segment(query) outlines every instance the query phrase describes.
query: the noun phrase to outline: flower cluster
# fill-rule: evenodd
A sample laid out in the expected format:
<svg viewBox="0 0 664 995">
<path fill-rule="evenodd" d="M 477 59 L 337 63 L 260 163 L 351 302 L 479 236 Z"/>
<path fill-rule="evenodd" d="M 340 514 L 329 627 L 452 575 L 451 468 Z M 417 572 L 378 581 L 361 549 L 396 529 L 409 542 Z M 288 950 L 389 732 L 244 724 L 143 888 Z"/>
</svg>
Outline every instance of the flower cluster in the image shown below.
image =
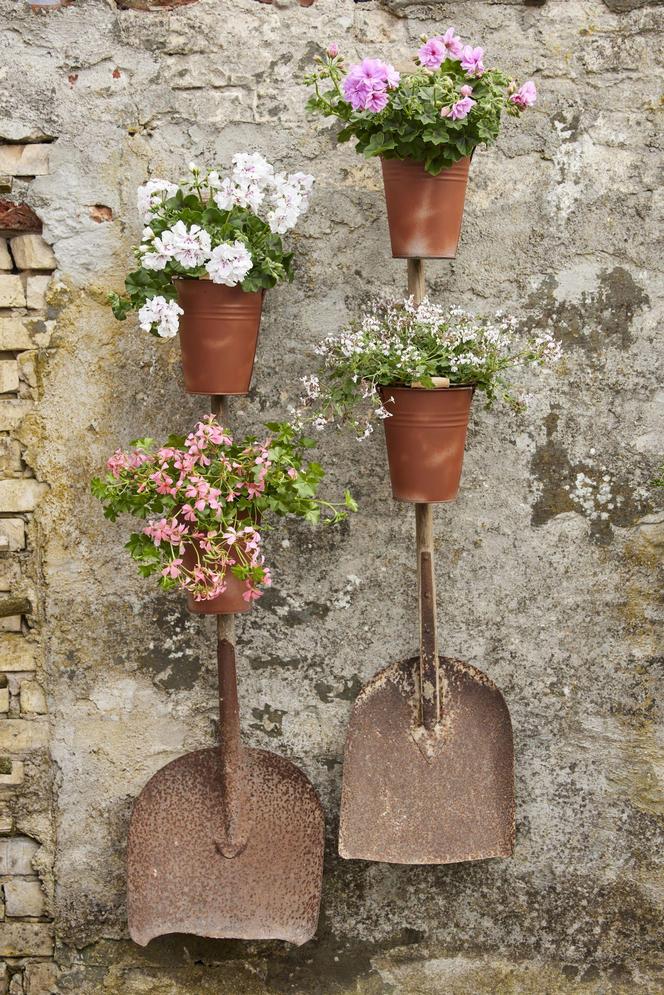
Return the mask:
<svg viewBox="0 0 664 995">
<path fill-rule="evenodd" d="M 331 45 L 324 56 L 317 56 L 315 70 L 304 78 L 315 90 L 307 105 L 310 110 L 339 119 L 343 126 L 337 137 L 341 142 L 357 138 L 357 151 L 365 155 L 422 161 L 429 172 L 435 175 L 461 158 L 469 156 L 479 144 L 494 142 L 498 136 L 502 112 L 516 116 L 536 102 L 536 85 L 530 80 L 520 87 L 500 70 L 486 67 L 484 49 L 463 42 L 451 27 L 442 34 L 423 40 L 415 59 L 415 71 L 401 74 L 386 62 L 371 57 L 347 67 L 337 45 Z"/>
<path fill-rule="evenodd" d="M 362 316 L 334 335 L 327 337 L 316 350 L 322 360 L 318 376 L 306 378 L 303 406 L 312 410 L 318 426 L 334 419 L 347 419 L 366 436 L 371 433 L 371 419 L 387 417 L 379 396 L 379 387 L 402 386 L 434 387 L 433 378 L 446 378 L 450 385 L 472 385 L 485 394 L 489 403 L 499 397 L 516 409 L 524 406 L 512 394 L 502 375 L 509 368 L 531 364 L 541 365 L 558 361 L 561 349 L 549 333 L 519 334 L 517 320 L 499 313 L 493 318 L 473 316 L 457 306 L 446 310 L 425 299 L 417 306 L 412 299 L 402 301 L 378 299 L 370 304 Z M 363 421 L 351 414 L 358 404 L 368 410 Z"/>
<path fill-rule="evenodd" d="M 231 573 L 243 582 L 245 601 L 260 597 L 260 587 L 270 584 L 270 572 L 264 561 L 263 540 L 272 516 L 294 514 L 310 522 L 339 522 L 355 504 L 348 491 L 342 507 L 319 499 L 316 492 L 324 473 L 319 463 L 304 461 L 303 452 L 312 444 L 287 423 L 270 423 L 265 439 L 250 437 L 237 441 L 212 415 L 201 421 L 187 437 L 170 437 L 163 446 L 150 439 L 137 440 L 130 452 L 117 451 L 108 459 L 106 476 L 92 481 L 92 492 L 103 502 L 105 515 L 112 520 L 127 511 L 148 521 L 141 531 L 132 534 L 127 547 L 143 575 L 159 574 L 162 588 L 181 587 L 198 600 L 212 599 L 225 591 Z"/>
<path fill-rule="evenodd" d="M 238 153 L 233 158 L 230 174 L 222 178 L 217 170 L 204 171 L 194 164 L 190 164 L 188 177 L 178 185 L 162 180 L 150 180 L 139 188 L 137 198 L 138 211 L 145 225 L 140 243 L 134 250 L 139 266 L 125 281 L 126 296 L 111 294 L 109 299 L 117 318 L 123 320 L 131 310 L 138 310 L 141 328 L 162 337 L 170 337 L 177 332 L 180 310 L 176 302 L 177 293 L 173 281 L 179 278 L 209 279 L 216 283 L 251 291 L 272 287 L 281 279 L 292 279 L 292 254 L 285 252 L 280 236 L 291 230 L 307 207 L 314 178 L 302 172 L 290 174 L 280 173 L 259 153 Z"/>
</svg>

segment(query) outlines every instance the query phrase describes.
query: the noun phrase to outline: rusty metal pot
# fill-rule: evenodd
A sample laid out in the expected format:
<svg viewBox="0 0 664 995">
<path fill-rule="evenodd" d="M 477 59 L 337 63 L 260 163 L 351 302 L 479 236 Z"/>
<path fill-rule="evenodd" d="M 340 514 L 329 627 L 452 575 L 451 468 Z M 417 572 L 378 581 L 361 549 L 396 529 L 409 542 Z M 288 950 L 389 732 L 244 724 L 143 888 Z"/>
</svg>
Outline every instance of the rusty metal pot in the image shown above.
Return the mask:
<svg viewBox="0 0 664 995">
<path fill-rule="evenodd" d="M 418 503 L 440 503 L 454 500 L 457 496 L 460 482 L 470 409 L 474 390 L 471 385 L 438 389 L 423 389 L 391 386 L 379 388 L 382 402 L 389 415 L 384 424 L 393 497 L 397 500 Z"/>
<path fill-rule="evenodd" d="M 451 167 L 434 176 L 426 172 L 423 163 L 413 160 L 381 159 L 387 211 L 393 258 L 455 258 L 460 237 L 471 156 L 461 159 Z"/>
<path fill-rule="evenodd" d="M 240 288 L 216 284 L 209 280 L 179 279 L 175 281 L 179 303 L 185 313 L 180 318 L 180 343 L 186 391 L 193 394 L 208 394 L 243 395 L 249 393 L 262 311 L 263 291 L 247 293 Z"/>
<path fill-rule="evenodd" d="M 244 600 L 243 594 L 246 589 L 245 583 L 228 570 L 225 576 L 227 586 L 223 593 L 212 599 L 197 601 L 191 594 L 187 593 L 187 608 L 191 613 L 216 615 L 223 614 L 234 614 L 250 611 L 254 602 Z M 183 564 L 189 571 L 196 561 L 196 554 L 192 544 L 188 544 L 183 555 Z"/>
</svg>

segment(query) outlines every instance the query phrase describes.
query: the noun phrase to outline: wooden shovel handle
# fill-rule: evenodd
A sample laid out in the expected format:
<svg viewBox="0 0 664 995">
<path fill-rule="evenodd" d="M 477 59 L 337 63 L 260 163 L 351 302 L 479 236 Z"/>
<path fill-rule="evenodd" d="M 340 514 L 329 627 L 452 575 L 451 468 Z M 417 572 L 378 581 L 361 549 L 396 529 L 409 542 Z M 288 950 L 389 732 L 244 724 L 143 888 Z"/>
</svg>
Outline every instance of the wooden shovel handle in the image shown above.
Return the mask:
<svg viewBox="0 0 664 995">
<path fill-rule="evenodd" d="M 433 518 L 431 504 L 416 504 L 416 532 L 418 567 L 419 612 L 420 622 L 420 717 L 422 725 L 428 730 L 433 730 L 440 718 L 439 665 L 437 641 L 436 604 L 436 592 L 433 562 Z"/>
<path fill-rule="evenodd" d="M 245 816 L 247 807 L 244 761 L 241 736 L 235 654 L 235 618 L 233 614 L 218 614 L 217 619 L 217 649 L 219 704 L 219 741 L 220 775 L 224 814 L 224 825 L 215 840 L 218 851 L 225 857 L 232 858 L 243 852 L 247 845 L 248 835 Z M 212 395 L 210 401 L 212 414 L 226 425 L 228 420 L 228 401 L 224 395 Z"/>
</svg>

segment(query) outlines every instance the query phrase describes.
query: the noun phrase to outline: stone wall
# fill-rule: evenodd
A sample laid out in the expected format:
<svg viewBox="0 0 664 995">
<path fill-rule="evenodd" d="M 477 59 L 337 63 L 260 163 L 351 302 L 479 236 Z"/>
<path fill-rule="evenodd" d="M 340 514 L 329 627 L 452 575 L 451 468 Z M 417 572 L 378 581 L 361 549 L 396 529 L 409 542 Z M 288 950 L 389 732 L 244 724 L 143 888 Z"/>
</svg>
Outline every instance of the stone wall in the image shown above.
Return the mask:
<svg viewBox="0 0 664 995">
<path fill-rule="evenodd" d="M 267 993 L 655 993 L 664 989 L 664 745 L 658 692 L 663 670 L 657 571 L 664 543 L 664 515 L 650 484 L 662 456 L 662 254 L 655 244 L 661 217 L 662 4 L 635 0 L 468 1 L 461 3 L 319 0 L 310 8 L 288 0 L 201 0 L 172 9 L 122 9 L 111 0 L 81 0 L 59 7 L 0 0 L 0 649 L 0 957 L 0 991 L 18 995 L 237 995 Z M 557 334 L 566 352 L 560 371 L 522 380 L 532 402 L 526 416 L 475 408 L 459 501 L 436 512 L 439 612 L 446 651 L 484 669 L 504 691 L 513 719 L 517 760 L 517 846 L 514 859 L 436 868 L 344 862 L 335 853 L 344 730 L 360 685 L 381 665 L 413 653 L 416 639 L 412 509 L 391 502 L 382 438 L 360 445 L 334 434 L 322 442 L 332 492 L 349 484 L 361 504 L 359 515 L 336 532 L 287 523 L 270 540 L 276 585 L 239 625 L 240 689 L 246 740 L 294 759 L 316 783 L 327 814 L 326 872 L 319 935 L 305 947 L 167 936 L 139 949 L 126 936 L 124 849 L 131 804 L 152 773 L 178 754 L 215 742 L 214 622 L 191 618 L 177 595 L 164 595 L 136 576 L 124 550 L 128 523 L 106 523 L 89 493 L 89 480 L 112 450 L 138 436 L 187 429 L 206 405 L 183 391 L 177 342 L 158 342 L 113 319 L 104 302 L 107 289 L 120 289 L 138 227 L 134 188 L 149 175 L 177 176 L 189 160 L 227 163 L 235 150 L 257 148 L 287 169 L 305 168 L 318 178 L 311 211 L 295 233 L 297 281 L 268 294 L 252 393 L 232 404 L 232 419 L 243 430 L 282 413 L 313 363 L 312 346 L 360 306 L 369 289 L 404 289 L 404 264 L 389 257 L 379 166 L 335 145 L 330 129 L 306 118 L 300 78 L 318 47 L 336 39 L 351 58 L 370 52 L 404 64 L 420 36 L 449 25 L 484 44 L 491 60 L 537 81 L 541 101 L 519 125 L 508 121 L 497 146 L 475 156 L 459 257 L 426 268 L 431 295 L 479 309 L 502 307 Z"/>
</svg>

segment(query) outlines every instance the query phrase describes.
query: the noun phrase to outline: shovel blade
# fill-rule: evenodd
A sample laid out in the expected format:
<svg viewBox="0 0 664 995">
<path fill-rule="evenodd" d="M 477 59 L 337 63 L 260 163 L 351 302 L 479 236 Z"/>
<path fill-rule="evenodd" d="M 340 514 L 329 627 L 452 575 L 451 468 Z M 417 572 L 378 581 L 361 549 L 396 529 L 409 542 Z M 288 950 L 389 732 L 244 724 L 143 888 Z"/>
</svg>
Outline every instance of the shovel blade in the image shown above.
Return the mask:
<svg viewBox="0 0 664 995">
<path fill-rule="evenodd" d="M 245 849 L 232 858 L 222 856 L 215 843 L 224 824 L 224 799 L 221 791 L 219 749 L 206 749 L 182 756 L 157 772 L 143 789 L 133 808 L 128 839 L 128 920 L 131 939 L 143 946 L 156 936 L 176 932 L 216 938 L 283 939 L 299 945 L 310 939 L 316 931 L 321 895 L 324 840 L 324 816 L 314 788 L 302 772 L 286 759 L 266 751 L 246 749 L 243 754 L 247 783 L 247 823 L 250 835 Z"/>
<path fill-rule="evenodd" d="M 440 690 L 444 714 L 433 732 L 427 733 L 419 723 L 419 657 L 394 664 L 380 672 L 363 688 L 354 706 L 345 746 L 340 821 L 339 850 L 341 857 L 405 864 L 441 864 L 511 856 L 514 845 L 514 790 L 512 729 L 508 709 L 498 688 L 480 671 L 460 661 L 440 657 Z"/>
</svg>

